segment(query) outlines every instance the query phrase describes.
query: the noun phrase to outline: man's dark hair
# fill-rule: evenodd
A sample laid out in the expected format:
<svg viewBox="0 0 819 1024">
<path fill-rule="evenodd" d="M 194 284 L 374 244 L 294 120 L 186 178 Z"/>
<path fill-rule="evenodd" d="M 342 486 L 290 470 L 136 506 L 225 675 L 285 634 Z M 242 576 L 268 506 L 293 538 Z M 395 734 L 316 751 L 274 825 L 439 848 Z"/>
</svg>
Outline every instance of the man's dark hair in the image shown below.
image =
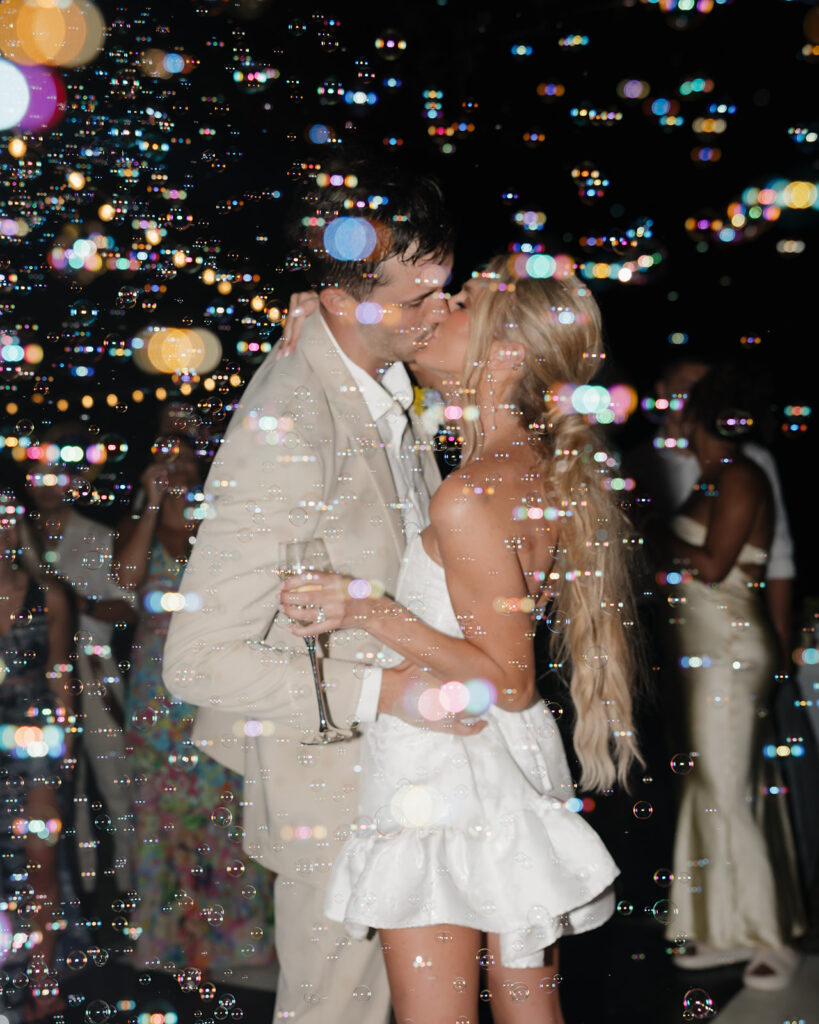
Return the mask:
<svg viewBox="0 0 819 1024">
<path fill-rule="evenodd" d="M 409 165 L 356 156 L 345 160 L 342 154 L 334 154 L 331 159 L 313 166 L 302 198 L 300 223 L 296 225 L 300 248 L 310 265 L 305 270 L 309 284 L 316 289 L 338 286 L 360 301 L 366 297 L 378 281 L 381 266 L 389 257 L 398 256 L 414 263 L 420 260 L 445 258 L 453 249 L 454 231 L 446 212 L 441 188 L 433 177 L 416 174 Z M 329 226 L 339 218 L 350 219 L 333 229 Z M 352 218 L 367 222 L 356 226 Z"/>
</svg>

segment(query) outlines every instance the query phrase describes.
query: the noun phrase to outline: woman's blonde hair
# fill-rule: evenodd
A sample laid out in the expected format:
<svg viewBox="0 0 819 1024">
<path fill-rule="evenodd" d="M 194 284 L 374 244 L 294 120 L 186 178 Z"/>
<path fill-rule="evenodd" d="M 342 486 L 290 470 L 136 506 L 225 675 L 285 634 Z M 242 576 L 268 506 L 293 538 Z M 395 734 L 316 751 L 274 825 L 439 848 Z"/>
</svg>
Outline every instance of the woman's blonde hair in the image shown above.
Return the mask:
<svg viewBox="0 0 819 1024">
<path fill-rule="evenodd" d="M 590 382 L 604 359 L 600 311 L 589 289 L 575 277 L 537 279 L 516 273 L 516 257 L 497 257 L 487 265 L 470 309 L 470 340 L 463 388 L 469 395 L 484 371 L 491 344 L 496 341 L 519 344 L 525 352 L 519 387 L 509 398 L 519 410 L 540 465 L 544 504 L 560 525 L 556 557 L 551 576 L 554 586 L 549 623 L 565 623 L 565 629 L 553 625 L 550 656 L 560 667 L 568 665 L 570 693 L 577 712 L 574 746 L 582 767 L 581 785 L 589 789 L 609 788 L 616 779 L 624 785 L 634 760 L 641 762 L 633 727 L 633 698 L 638 672 L 635 607 L 629 564 L 634 532 L 607 483 L 606 464 L 608 456 L 588 415 L 576 410 L 575 389 Z M 479 420 L 463 423 L 464 461 L 480 455 L 484 433 Z"/>
</svg>

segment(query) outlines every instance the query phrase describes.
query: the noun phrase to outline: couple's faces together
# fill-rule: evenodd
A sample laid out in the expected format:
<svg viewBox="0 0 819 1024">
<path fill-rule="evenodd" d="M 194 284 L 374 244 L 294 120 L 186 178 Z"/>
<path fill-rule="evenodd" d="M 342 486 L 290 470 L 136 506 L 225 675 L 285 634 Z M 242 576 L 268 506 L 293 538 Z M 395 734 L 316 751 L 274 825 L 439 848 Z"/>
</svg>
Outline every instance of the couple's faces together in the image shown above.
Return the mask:
<svg viewBox="0 0 819 1024">
<path fill-rule="evenodd" d="M 460 375 L 465 363 L 469 329 L 469 306 L 474 286 L 470 280 L 458 293 L 446 293 L 451 280 L 452 259 L 421 258 L 414 262 L 411 250 L 406 256 L 390 256 L 379 268 L 379 279 L 367 297 L 360 302 L 339 291 L 322 293 L 322 304 L 336 315 L 356 320 L 357 332 L 371 353 L 379 355 L 386 362 L 402 361 L 433 375 Z"/>
</svg>

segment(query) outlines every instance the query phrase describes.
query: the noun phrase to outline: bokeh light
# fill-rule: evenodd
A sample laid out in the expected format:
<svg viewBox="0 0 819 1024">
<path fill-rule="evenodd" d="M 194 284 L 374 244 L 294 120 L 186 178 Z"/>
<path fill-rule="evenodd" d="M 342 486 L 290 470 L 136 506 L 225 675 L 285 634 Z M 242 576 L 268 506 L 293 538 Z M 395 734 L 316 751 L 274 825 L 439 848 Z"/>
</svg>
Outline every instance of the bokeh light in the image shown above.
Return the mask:
<svg viewBox="0 0 819 1024">
<path fill-rule="evenodd" d="M 19 125 L 28 111 L 31 95 L 29 85 L 25 76 L 20 69 L 9 61 L 0 59 L 0 131 Z"/>
<path fill-rule="evenodd" d="M 328 253 L 335 259 L 343 261 L 352 261 L 365 260 L 371 255 L 377 244 L 377 235 L 375 230 L 366 219 L 355 217 L 338 217 L 325 228 L 323 238 L 324 245 Z"/>
<path fill-rule="evenodd" d="M 218 365 L 222 355 L 221 343 L 213 332 L 203 328 L 196 329 L 159 327 L 148 330 L 132 341 L 135 365 L 147 373 L 157 373 L 189 376 L 209 373 Z"/>
<path fill-rule="evenodd" d="M 102 47 L 105 36 L 105 22 L 99 9 L 89 0 L 4 0 L 0 7 L 0 51 L 18 64 L 57 65 L 65 67 L 77 67 L 93 61 Z"/>
</svg>

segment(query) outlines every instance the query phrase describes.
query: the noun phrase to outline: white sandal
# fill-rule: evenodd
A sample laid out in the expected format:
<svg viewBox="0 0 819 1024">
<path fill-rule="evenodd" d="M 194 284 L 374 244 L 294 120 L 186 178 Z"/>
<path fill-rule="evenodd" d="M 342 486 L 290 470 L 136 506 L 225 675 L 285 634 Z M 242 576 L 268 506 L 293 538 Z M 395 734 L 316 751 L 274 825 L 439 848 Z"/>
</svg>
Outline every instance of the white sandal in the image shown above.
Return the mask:
<svg viewBox="0 0 819 1024">
<path fill-rule="evenodd" d="M 793 980 L 802 958 L 800 954 L 791 946 L 758 948 L 743 973 L 743 984 L 747 987 L 761 991 L 776 991 L 786 988 Z M 768 968 L 770 973 L 753 973 L 760 967 Z"/>
</svg>

